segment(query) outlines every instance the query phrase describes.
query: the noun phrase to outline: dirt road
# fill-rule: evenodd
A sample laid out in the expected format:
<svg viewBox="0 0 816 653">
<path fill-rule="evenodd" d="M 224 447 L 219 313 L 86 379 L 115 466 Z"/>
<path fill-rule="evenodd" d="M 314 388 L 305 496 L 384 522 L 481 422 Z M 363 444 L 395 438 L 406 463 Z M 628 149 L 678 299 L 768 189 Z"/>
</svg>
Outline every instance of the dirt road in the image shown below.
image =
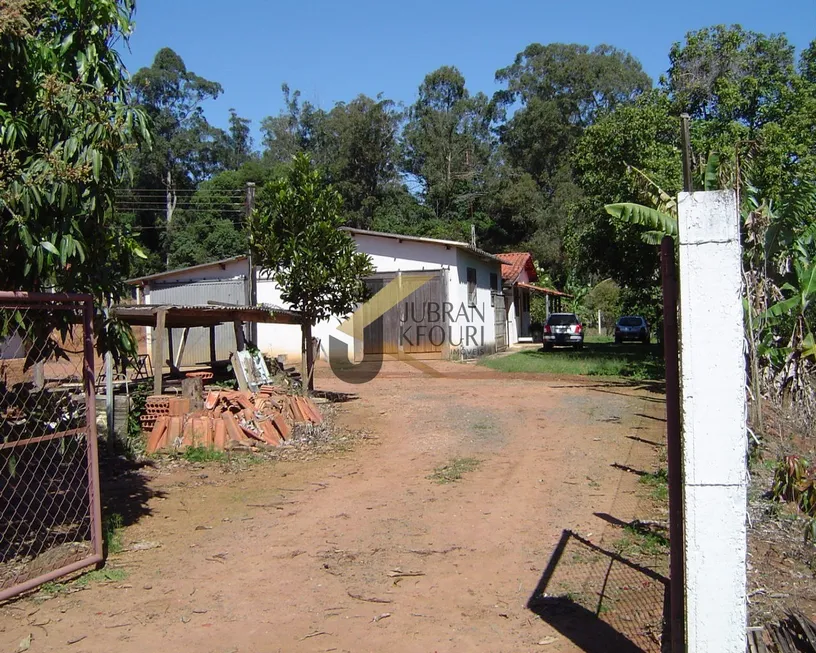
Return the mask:
<svg viewBox="0 0 816 653">
<path fill-rule="evenodd" d="M 239 475 L 212 464 L 203 469 L 148 470 L 149 485 L 133 495 L 134 520 L 141 502 L 147 513 L 125 530 L 125 544 L 155 542 L 162 546 L 118 554 L 109 564 L 125 569 L 128 577 L 45 600 L 25 599 L 0 607 L 0 650 L 13 651 L 31 634 L 30 651 L 110 652 L 401 651 L 601 651 L 654 650 L 654 622 L 662 591 L 659 575 L 619 583 L 618 594 L 631 589 L 641 602 L 618 600 L 611 624 L 592 626 L 546 601 L 565 592 L 554 584 L 559 573 L 593 574 L 599 556 L 621 529 L 612 524 L 639 516 L 637 470 L 654 470 L 664 433 L 662 396 L 652 389 L 588 380 L 505 376 L 461 363 L 433 363 L 437 378 L 395 362 L 370 383 L 354 386 L 329 377 L 327 369 L 320 369 L 321 388 L 356 394 L 356 398 L 338 405 L 338 422 L 372 435 L 349 452 L 304 462 L 257 464 Z M 476 458 L 479 466 L 455 483 L 440 484 L 427 477 L 455 458 Z M 555 551 L 562 551 L 572 532 L 595 559 L 562 556 L 549 565 Z M 628 604 L 641 606 L 632 614 L 623 614 Z"/>
</svg>

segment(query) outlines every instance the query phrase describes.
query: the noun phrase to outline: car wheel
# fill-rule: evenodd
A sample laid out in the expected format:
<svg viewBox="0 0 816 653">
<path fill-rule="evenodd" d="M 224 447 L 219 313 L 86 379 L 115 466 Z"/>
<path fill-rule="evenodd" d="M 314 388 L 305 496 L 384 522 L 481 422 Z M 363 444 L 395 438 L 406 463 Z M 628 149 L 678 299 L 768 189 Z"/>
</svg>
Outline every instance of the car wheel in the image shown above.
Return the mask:
<svg viewBox="0 0 816 653">
<path fill-rule="evenodd" d="M 553 349 L 553 345 L 551 344 L 544 344 L 542 348 L 544 350 L 542 351 L 548 352 L 552 350 Z"/>
<path fill-rule="evenodd" d="M 615 344 L 619 345 L 622 344 L 622 339 L 616 337 L 615 340 Z"/>
<path fill-rule="evenodd" d="M 642 339 L 642 343 L 645 345 L 649 345 L 650 343 L 650 338 L 647 337 L 647 338 Z"/>
<path fill-rule="evenodd" d="M 583 347 L 583 343 L 579 343 L 574 345 L 574 349 L 577 350 L 581 350 Z"/>
</svg>

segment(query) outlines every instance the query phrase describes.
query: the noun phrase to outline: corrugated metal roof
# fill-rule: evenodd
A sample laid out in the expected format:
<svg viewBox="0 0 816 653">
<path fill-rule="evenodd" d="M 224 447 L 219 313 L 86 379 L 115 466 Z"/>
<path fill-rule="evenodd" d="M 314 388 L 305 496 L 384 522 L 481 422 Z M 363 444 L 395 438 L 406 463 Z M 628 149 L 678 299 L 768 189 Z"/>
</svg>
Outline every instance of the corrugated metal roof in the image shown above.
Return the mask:
<svg viewBox="0 0 816 653">
<path fill-rule="evenodd" d="M 163 278 L 182 272 L 187 272 L 201 270 L 213 267 L 225 266 L 230 263 L 237 262 L 249 258 L 245 255 L 240 255 L 234 257 L 188 267 L 175 269 L 144 276 L 127 280 L 127 284 L 139 285 L 145 282 Z"/>
<path fill-rule="evenodd" d="M 119 305 L 114 307 L 113 312 L 115 316 L 134 326 L 153 326 L 156 322 L 156 315 L 159 310 L 166 310 L 165 327 L 172 328 L 207 326 L 240 320 L 244 322 L 298 324 L 303 320 L 301 312 L 270 305 L 244 306 L 196 306 L 139 304 L 141 305 Z"/>
<path fill-rule="evenodd" d="M 502 263 L 501 259 L 494 255 L 464 242 L 458 241 L 412 236 L 367 230 L 348 227 L 344 227 L 342 230 L 355 234 L 394 239 L 402 241 L 408 241 L 440 245 L 456 248 L 470 253 L 485 260 Z"/>
</svg>

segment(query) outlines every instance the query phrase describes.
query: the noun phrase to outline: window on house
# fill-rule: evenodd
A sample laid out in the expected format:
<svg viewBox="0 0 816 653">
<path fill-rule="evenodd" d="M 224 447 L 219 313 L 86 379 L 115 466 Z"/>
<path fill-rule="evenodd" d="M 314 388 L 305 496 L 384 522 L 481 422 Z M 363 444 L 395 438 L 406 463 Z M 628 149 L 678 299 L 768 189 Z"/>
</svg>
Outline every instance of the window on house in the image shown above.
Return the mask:
<svg viewBox="0 0 816 653">
<path fill-rule="evenodd" d="M 476 269 L 467 267 L 468 305 L 472 307 L 477 305 L 477 284 Z"/>
<path fill-rule="evenodd" d="M 495 307 L 496 296 L 499 292 L 498 279 L 498 275 L 495 273 L 490 273 L 491 302 L 491 307 Z"/>
</svg>

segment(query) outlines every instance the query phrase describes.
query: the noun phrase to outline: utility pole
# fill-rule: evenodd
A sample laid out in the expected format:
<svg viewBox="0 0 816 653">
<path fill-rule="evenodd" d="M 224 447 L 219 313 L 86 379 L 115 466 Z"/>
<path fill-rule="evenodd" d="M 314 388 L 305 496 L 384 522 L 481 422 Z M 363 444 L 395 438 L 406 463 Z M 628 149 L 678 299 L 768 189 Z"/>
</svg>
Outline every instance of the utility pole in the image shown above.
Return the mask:
<svg viewBox="0 0 816 653">
<path fill-rule="evenodd" d="M 248 303 L 252 306 L 257 305 L 257 279 L 252 255 L 251 246 L 248 251 L 248 266 L 249 281 L 248 285 L 249 291 Z M 249 230 L 250 221 L 255 202 L 255 194 L 256 188 L 254 182 L 247 182 L 246 187 L 245 206 L 244 206 L 246 226 Z M 251 321 L 250 326 L 250 339 L 257 348 L 258 337 L 257 332 L 257 323 Z"/>
<path fill-rule="evenodd" d="M 172 173 L 170 169 L 168 169 L 165 182 L 166 188 L 166 226 L 169 233 L 169 228 L 177 203 L 177 195 L 173 186 Z M 166 263 L 169 268 L 169 250 L 168 249 Z"/>
</svg>

